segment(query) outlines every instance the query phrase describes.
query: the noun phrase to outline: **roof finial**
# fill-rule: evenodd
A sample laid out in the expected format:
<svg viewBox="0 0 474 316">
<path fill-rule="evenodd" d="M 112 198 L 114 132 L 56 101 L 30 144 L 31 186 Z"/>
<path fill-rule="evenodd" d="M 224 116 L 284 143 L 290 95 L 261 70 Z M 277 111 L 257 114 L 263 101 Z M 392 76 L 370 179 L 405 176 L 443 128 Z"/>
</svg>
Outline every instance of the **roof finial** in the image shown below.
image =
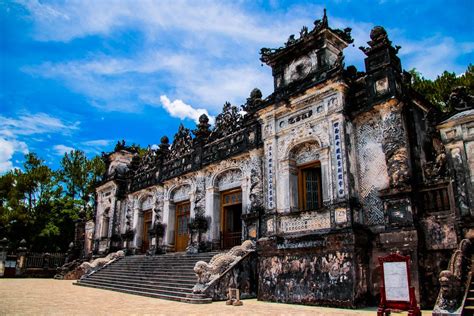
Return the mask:
<svg viewBox="0 0 474 316">
<path fill-rule="evenodd" d="M 324 8 L 324 12 L 322 22 L 323 27 L 328 27 L 328 21 L 327 17 L 326 8 Z"/>
</svg>

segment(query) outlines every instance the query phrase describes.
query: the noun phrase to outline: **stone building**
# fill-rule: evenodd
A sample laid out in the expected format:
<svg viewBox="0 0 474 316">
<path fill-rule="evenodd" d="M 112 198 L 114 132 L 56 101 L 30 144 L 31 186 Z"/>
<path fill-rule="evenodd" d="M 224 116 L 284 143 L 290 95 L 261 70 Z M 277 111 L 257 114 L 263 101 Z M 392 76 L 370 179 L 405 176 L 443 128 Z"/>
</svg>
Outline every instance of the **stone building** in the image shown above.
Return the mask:
<svg viewBox="0 0 474 316">
<path fill-rule="evenodd" d="M 165 249 L 169 252 L 227 249 L 247 239 L 257 240 L 258 260 L 258 296 L 261 300 L 351 307 L 376 302 L 380 280 L 376 258 L 397 251 L 411 257 L 412 277 L 418 298 L 425 306 L 433 304 L 437 294 L 437 276 L 446 266 L 452 251 L 472 227 L 474 170 L 474 128 L 472 104 L 450 118 L 445 118 L 421 96 L 411 89 L 409 75 L 403 71 L 398 55 L 399 46 L 393 46 L 382 26 L 371 31 L 368 47 L 360 47 L 365 54 L 365 73 L 352 66 L 345 68 L 343 51 L 352 41 L 350 28 L 342 30 L 331 28 L 325 13 L 323 19 L 315 21 L 312 29 L 303 26 L 297 38 L 292 34 L 282 48 L 261 50 L 261 60 L 272 68 L 275 92 L 264 98 L 258 89 L 253 90 L 241 109 L 226 103 L 213 128 L 204 114 L 193 132 L 181 125 L 172 142 L 165 135 L 157 149 L 150 149 L 141 154 L 124 143 L 117 144 L 115 151 L 106 155 L 107 172 L 101 185 L 97 189 L 97 203 L 93 241 L 95 253 L 107 253 L 115 249 L 126 248 L 138 254 Z M 188 230 L 188 223 L 198 217 L 207 219 L 201 236 Z M 152 233 L 157 227 L 164 229 L 163 237 Z"/>
</svg>

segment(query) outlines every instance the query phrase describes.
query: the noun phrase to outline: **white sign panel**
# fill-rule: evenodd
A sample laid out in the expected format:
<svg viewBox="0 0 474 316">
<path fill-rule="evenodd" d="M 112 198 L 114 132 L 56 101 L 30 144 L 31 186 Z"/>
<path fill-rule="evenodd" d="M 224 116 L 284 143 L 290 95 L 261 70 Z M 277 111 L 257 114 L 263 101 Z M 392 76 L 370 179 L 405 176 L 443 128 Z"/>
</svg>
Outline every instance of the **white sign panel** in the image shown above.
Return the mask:
<svg viewBox="0 0 474 316">
<path fill-rule="evenodd" d="M 403 301 L 410 302 L 409 289 L 408 279 L 407 272 L 407 267 L 406 262 L 383 262 L 384 276 L 384 281 L 386 297 L 386 301 Z"/>
</svg>

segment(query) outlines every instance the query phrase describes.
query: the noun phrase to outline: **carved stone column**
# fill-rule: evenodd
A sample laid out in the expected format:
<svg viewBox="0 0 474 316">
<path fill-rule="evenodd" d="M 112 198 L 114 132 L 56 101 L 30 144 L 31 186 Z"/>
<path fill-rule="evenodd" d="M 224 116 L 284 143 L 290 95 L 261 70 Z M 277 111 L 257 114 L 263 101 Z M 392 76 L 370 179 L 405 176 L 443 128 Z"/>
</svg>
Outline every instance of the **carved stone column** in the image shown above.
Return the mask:
<svg viewBox="0 0 474 316">
<path fill-rule="evenodd" d="M 218 191 L 213 187 L 208 187 L 206 190 L 206 199 L 205 203 L 206 207 L 205 214 L 206 217 L 210 217 L 211 219 L 210 227 L 208 233 L 208 240 L 218 244 L 220 241 L 220 195 Z"/>
<path fill-rule="evenodd" d="M 133 211 L 133 217 L 132 228 L 135 233 L 131 247 L 134 248 L 138 248 L 141 242 L 140 228 L 139 225 L 140 214 L 140 210 L 137 204 L 139 203 L 135 203 Z"/>
<path fill-rule="evenodd" d="M 410 184 L 411 172 L 411 168 L 409 160 L 409 149 L 407 133 L 404 120 L 402 115 L 403 103 L 393 99 L 379 106 L 382 122 L 382 149 L 384 153 L 389 177 L 389 188 L 380 192 L 384 207 L 386 221 L 390 226 L 401 227 L 413 227 L 413 204 L 411 194 L 412 189 Z"/>
<path fill-rule="evenodd" d="M 294 188 L 295 182 L 290 180 L 295 173 L 295 168 L 290 166 L 289 160 L 285 160 L 283 161 L 278 161 L 279 168 L 274 170 L 278 170 L 278 173 L 274 174 L 276 186 L 275 195 L 276 198 L 277 212 L 289 212 L 292 207 L 297 207 L 297 196 L 295 200 L 291 197 L 292 193 L 297 192 L 297 180 L 296 183 L 296 188 Z M 291 203 L 296 201 L 295 206 Z"/>
<path fill-rule="evenodd" d="M 164 199 L 163 206 L 163 221 L 166 225 L 166 227 L 164 237 L 164 244 L 167 245 L 174 244 L 174 237 L 175 215 L 175 211 L 174 204 L 169 201 L 171 200 L 167 199 Z"/>
</svg>

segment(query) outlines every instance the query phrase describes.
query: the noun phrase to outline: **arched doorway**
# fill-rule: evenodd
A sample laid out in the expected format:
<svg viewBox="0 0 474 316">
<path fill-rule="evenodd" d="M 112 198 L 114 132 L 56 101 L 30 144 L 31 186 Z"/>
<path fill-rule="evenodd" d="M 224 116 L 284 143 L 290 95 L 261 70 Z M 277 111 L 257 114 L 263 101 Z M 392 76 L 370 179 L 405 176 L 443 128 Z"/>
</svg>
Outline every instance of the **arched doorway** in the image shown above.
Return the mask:
<svg viewBox="0 0 474 316">
<path fill-rule="evenodd" d="M 241 244 L 242 234 L 242 191 L 240 188 L 235 190 L 225 191 L 221 193 L 221 220 L 222 242 L 222 249 L 228 249 Z"/>
<path fill-rule="evenodd" d="M 152 229 L 153 213 L 153 196 L 147 196 L 142 198 L 140 207 L 141 211 L 139 214 L 139 228 L 137 233 L 139 234 L 141 240 L 141 244 L 139 244 L 139 248 L 141 253 L 145 253 L 149 250 L 150 246 L 151 238 L 150 233 Z"/>
<path fill-rule="evenodd" d="M 150 233 L 152 229 L 152 211 L 153 210 L 150 209 L 143 211 L 143 220 L 142 237 L 142 241 L 141 252 L 144 253 L 149 249 L 150 245 Z"/>
<path fill-rule="evenodd" d="M 185 251 L 189 243 L 189 225 L 191 209 L 191 203 L 190 196 L 191 188 L 189 184 L 181 184 L 171 189 L 170 193 L 170 197 L 168 205 L 169 215 L 169 219 L 168 226 L 171 228 L 168 235 L 168 240 L 173 241 L 175 251 L 178 252 Z"/>
<path fill-rule="evenodd" d="M 190 220 L 190 205 L 189 201 L 184 201 L 186 202 L 181 202 L 176 204 L 176 215 L 175 226 L 176 224 L 175 231 L 175 247 L 177 252 L 185 251 L 189 242 L 189 229 L 188 225 Z"/>
<path fill-rule="evenodd" d="M 242 229 L 243 225 L 242 220 L 242 171 L 239 169 L 231 169 L 224 171 L 217 176 L 214 183 L 216 190 L 220 193 L 218 199 L 220 203 L 218 210 L 218 221 L 220 233 L 220 247 L 223 249 L 228 249 L 234 246 L 241 244 L 242 238 Z"/>
</svg>

